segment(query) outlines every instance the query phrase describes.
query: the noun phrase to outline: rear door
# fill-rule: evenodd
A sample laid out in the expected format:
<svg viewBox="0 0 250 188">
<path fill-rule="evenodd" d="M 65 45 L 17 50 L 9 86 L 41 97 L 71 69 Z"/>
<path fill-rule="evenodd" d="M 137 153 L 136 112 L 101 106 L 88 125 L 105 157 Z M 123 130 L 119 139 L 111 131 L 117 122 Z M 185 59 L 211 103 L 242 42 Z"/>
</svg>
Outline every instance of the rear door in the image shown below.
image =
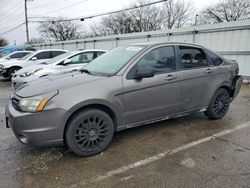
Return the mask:
<svg viewBox="0 0 250 188">
<path fill-rule="evenodd" d="M 175 114 L 178 113 L 182 105 L 181 96 L 181 86 L 179 83 L 179 76 L 178 67 L 176 63 L 175 48 L 174 46 L 162 46 L 160 47 L 155 47 L 147 51 L 133 66 L 123 77 L 124 92 L 123 97 L 124 114 L 127 124 L 133 124 L 150 120 L 161 118 L 166 118 L 167 115 Z M 133 74 L 138 71 L 142 71 L 144 69 L 152 69 L 155 74 L 153 77 L 140 79 L 133 79 Z"/>
<path fill-rule="evenodd" d="M 211 65 L 206 54 L 202 48 L 191 46 L 179 46 L 179 55 L 180 67 L 181 71 L 180 80 L 182 84 L 182 97 L 183 105 L 182 110 L 183 112 L 203 108 L 207 106 L 214 86 L 214 81 L 215 67 L 211 66 Z"/>
</svg>

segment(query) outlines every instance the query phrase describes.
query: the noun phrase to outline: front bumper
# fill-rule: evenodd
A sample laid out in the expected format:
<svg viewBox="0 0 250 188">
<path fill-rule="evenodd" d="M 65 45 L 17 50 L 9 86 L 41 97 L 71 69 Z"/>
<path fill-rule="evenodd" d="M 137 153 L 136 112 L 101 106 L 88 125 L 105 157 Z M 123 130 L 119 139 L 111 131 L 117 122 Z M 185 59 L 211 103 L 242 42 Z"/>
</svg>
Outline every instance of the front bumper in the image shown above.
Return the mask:
<svg viewBox="0 0 250 188">
<path fill-rule="evenodd" d="M 36 146 L 44 146 L 62 144 L 63 142 L 63 138 L 65 121 L 64 118 L 66 111 L 62 109 L 56 109 L 46 110 L 41 112 L 33 113 L 20 112 L 15 109 L 10 102 L 6 107 L 5 114 L 6 118 L 7 128 L 9 126 L 13 131 L 17 138 L 21 143 Z M 25 138 L 25 142 L 24 143 L 23 138 Z"/>
</svg>

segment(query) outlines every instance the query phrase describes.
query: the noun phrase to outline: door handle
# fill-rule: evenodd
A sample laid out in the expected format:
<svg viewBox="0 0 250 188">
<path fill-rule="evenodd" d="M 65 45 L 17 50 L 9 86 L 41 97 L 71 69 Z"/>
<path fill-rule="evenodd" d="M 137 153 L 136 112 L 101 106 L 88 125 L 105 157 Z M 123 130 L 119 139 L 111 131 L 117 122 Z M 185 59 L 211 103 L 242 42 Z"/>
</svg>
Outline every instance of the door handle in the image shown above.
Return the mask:
<svg viewBox="0 0 250 188">
<path fill-rule="evenodd" d="M 207 74 L 213 73 L 213 69 L 212 71 L 209 67 L 206 71 Z"/>
<path fill-rule="evenodd" d="M 169 75 L 164 79 L 170 81 L 176 79 L 178 77 L 175 75 L 170 75 L 172 74 Z"/>
</svg>

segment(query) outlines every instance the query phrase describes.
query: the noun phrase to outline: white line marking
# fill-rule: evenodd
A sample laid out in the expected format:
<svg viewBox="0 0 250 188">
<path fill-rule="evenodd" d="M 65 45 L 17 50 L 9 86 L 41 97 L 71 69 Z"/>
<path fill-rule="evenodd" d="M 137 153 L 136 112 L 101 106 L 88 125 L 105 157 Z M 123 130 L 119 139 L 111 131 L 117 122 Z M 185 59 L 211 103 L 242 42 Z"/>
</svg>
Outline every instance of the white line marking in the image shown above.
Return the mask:
<svg viewBox="0 0 250 188">
<path fill-rule="evenodd" d="M 250 127 L 250 121 L 248 121 L 235 127 L 230 129 L 227 129 L 207 137 L 201 139 L 196 141 L 191 142 L 187 144 L 183 145 L 171 150 L 168 150 L 162 153 L 160 153 L 151 157 L 144 159 L 128 165 L 126 166 L 121 167 L 115 170 L 112 170 L 96 177 L 90 180 L 90 183 L 92 183 L 106 179 L 114 175 L 122 173 L 131 169 L 145 165 L 161 159 L 167 156 L 167 155 L 171 155 L 190 148 L 196 146 L 200 144 L 205 143 L 216 138 L 217 137 L 221 137 L 241 129 L 248 127 Z"/>
</svg>

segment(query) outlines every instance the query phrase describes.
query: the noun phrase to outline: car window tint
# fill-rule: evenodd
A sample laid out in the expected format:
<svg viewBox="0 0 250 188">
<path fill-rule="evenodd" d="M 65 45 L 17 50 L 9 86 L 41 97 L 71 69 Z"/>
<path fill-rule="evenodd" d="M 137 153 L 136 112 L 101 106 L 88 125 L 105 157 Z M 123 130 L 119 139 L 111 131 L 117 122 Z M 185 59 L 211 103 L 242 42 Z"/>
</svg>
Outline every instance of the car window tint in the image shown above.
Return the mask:
<svg viewBox="0 0 250 188">
<path fill-rule="evenodd" d="M 223 61 L 219 56 L 212 52 L 207 50 L 206 52 L 209 57 L 210 57 L 211 63 L 212 64 L 216 66 L 217 66 L 223 63 Z"/>
<path fill-rule="evenodd" d="M 30 53 L 24 52 L 19 52 L 21 53 L 17 53 L 10 55 L 9 59 L 10 57 L 10 59 L 17 58 L 21 58 Z"/>
<path fill-rule="evenodd" d="M 52 56 L 51 54 L 52 58 L 64 53 L 66 52 L 63 51 L 53 51 L 51 52 Z"/>
<path fill-rule="evenodd" d="M 86 53 L 82 53 L 74 56 L 69 59 L 71 59 L 71 63 L 74 64 L 88 63 L 94 59 L 94 52 L 84 52 Z"/>
<path fill-rule="evenodd" d="M 192 47 L 184 46 L 180 46 L 179 49 L 180 47 L 181 62 L 182 60 L 183 69 L 189 69 L 201 67 L 207 66 L 207 62 L 206 59 L 204 52 L 200 49 Z"/>
<path fill-rule="evenodd" d="M 49 51 L 45 51 L 47 52 L 41 52 L 34 56 L 35 57 L 39 60 L 40 59 L 50 59 L 51 57 L 51 52 Z"/>
<path fill-rule="evenodd" d="M 152 51 L 147 54 L 137 63 L 136 67 L 137 71 L 143 71 L 143 69 L 149 70 L 147 69 L 153 70 L 155 74 L 170 72 L 174 70 L 176 70 L 176 65 L 175 61 L 174 48 L 170 46 L 166 47 L 164 47 L 158 48 Z"/>
<path fill-rule="evenodd" d="M 96 52 L 97 56 L 97 57 L 105 53 L 106 52 Z"/>
</svg>

